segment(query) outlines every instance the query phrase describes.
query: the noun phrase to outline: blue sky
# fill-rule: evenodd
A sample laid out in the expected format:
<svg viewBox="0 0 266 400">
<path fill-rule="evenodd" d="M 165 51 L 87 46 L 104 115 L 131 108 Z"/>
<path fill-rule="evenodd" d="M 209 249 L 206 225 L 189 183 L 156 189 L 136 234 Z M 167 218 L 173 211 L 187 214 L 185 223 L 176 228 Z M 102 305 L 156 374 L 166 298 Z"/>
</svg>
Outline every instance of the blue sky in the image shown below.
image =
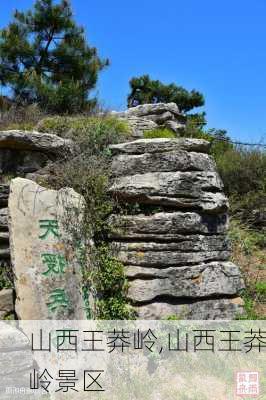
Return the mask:
<svg viewBox="0 0 266 400">
<path fill-rule="evenodd" d="M 102 102 L 106 107 L 113 109 L 123 109 L 126 104 L 126 97 L 129 90 L 128 82 L 131 77 L 146 73 L 150 74 L 152 78 L 161 80 L 166 83 L 174 82 L 188 89 L 197 89 L 205 95 L 208 126 L 227 130 L 232 138 L 244 141 L 257 142 L 266 137 L 266 1 L 232 0 L 217 1 L 213 0 L 133 0 L 72 0 L 76 20 L 85 27 L 90 44 L 97 47 L 101 56 L 110 58 L 111 66 L 100 76 L 97 91 Z M 0 28 L 8 23 L 15 8 L 26 9 L 33 5 L 33 0 L 2 0 L 0 15 Z"/>
</svg>

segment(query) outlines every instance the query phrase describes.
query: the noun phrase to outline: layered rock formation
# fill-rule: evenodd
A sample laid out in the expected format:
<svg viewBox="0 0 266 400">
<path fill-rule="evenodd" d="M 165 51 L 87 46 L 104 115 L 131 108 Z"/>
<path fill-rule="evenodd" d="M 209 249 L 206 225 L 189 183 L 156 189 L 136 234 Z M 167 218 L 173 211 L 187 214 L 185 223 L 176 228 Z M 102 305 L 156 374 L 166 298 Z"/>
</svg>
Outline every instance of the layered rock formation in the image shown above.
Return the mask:
<svg viewBox="0 0 266 400">
<path fill-rule="evenodd" d="M 23 177 L 41 170 L 47 168 L 50 164 L 59 159 L 63 159 L 72 155 L 74 151 L 74 147 L 72 142 L 61 138 L 55 135 L 23 131 L 14 130 L 10 131 L 4 131 L 0 132 L 0 172 L 1 176 L 0 181 L 0 276 L 5 280 L 12 276 L 11 269 L 9 242 L 8 217 L 8 200 L 10 188 L 9 187 L 10 179 L 18 176 Z M 15 296 L 13 289 L 1 289 L 0 285 L 0 319 L 1 319 L 13 314 L 15 310 L 14 303 Z"/>
<path fill-rule="evenodd" d="M 111 146 L 113 157 L 112 167 L 113 181 L 110 191 L 122 205 L 128 203 L 123 214 L 111 215 L 109 223 L 112 228 L 110 239 L 119 259 L 123 262 L 130 285 L 128 295 L 140 318 L 164 318 L 174 315 L 180 318 L 204 319 L 233 318 L 242 311 L 242 302 L 238 294 L 244 286 L 238 267 L 229 262 L 230 250 L 227 238 L 228 221 L 227 216 L 228 202 L 223 193 L 223 185 L 217 173 L 214 161 L 208 154 L 209 143 L 203 140 L 181 139 L 157 139 L 147 140 L 142 139 Z M 2 175 L 6 178 L 0 182 L 0 275 L 11 271 L 10 264 L 8 221 L 9 180 L 17 176 L 31 178 L 37 175 L 49 173 L 49 167 L 54 161 L 73 155 L 75 150 L 72 142 L 56 136 L 34 132 L 9 131 L 0 133 L 0 166 Z M 133 118 L 143 118 L 148 123 L 158 124 L 167 119 L 165 112 L 180 115 L 169 105 L 158 105 L 137 106 L 127 112 Z M 13 289 L 4 289 L 0 288 L 0 318 L 5 318 L 14 312 L 14 301 L 15 295 Z M 160 116 L 160 118 L 148 119 L 147 114 Z"/>
<path fill-rule="evenodd" d="M 188 139 L 155 139 L 149 140 L 141 139 L 133 142 L 110 146 L 113 153 L 112 171 L 114 178 L 110 191 L 121 204 L 127 203 L 128 213 L 123 215 L 112 215 L 109 221 L 112 231 L 110 238 L 117 253 L 117 257 L 123 262 L 130 284 L 128 296 L 135 307 L 140 318 L 166 318 L 173 315 L 179 318 L 204 319 L 232 318 L 242 311 L 242 302 L 238 295 L 244 284 L 238 267 L 229 261 L 230 250 L 226 234 L 228 226 L 227 210 L 228 202 L 223 192 L 223 185 L 217 173 L 214 161 L 208 154 L 209 145 L 207 141 Z M 129 206 L 137 203 L 138 207 Z M 139 212 L 133 212 L 139 207 Z"/>
<path fill-rule="evenodd" d="M 10 256 L 9 243 L 8 220 L 8 202 L 9 188 L 9 184 L 0 184 L 0 275 L 2 279 L 7 280 L 10 275 L 11 277 L 11 269 Z M 8 316 L 14 312 L 14 294 L 12 289 L 2 289 L 2 291 L 0 286 L 0 320 Z"/>
<path fill-rule="evenodd" d="M 144 132 L 155 129 L 160 127 L 164 127 L 170 129 L 178 135 L 179 131 L 184 129 L 186 120 L 185 116 L 179 111 L 178 106 L 174 103 L 159 103 L 155 104 L 149 104 L 141 105 L 127 109 L 126 111 L 117 113 L 116 111 L 112 113 L 120 118 L 126 119 L 128 123 L 132 130 L 132 134 L 133 138 L 139 138 L 143 137 Z"/>
</svg>

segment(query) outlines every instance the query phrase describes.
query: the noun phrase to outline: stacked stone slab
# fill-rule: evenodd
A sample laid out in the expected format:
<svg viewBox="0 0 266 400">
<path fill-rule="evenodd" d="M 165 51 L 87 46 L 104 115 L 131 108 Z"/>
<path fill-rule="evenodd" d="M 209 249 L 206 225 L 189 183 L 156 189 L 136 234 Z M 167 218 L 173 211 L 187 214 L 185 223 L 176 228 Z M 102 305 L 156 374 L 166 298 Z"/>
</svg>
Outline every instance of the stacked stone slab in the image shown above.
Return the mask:
<svg viewBox="0 0 266 400">
<path fill-rule="evenodd" d="M 242 301 L 238 293 L 245 287 L 238 267 L 229 261 L 230 255 L 230 248 L 227 237 L 228 219 L 227 214 L 228 202 L 223 192 L 223 185 L 217 173 L 214 161 L 208 154 L 210 144 L 204 140 L 186 139 L 140 139 L 136 141 L 110 146 L 113 154 L 112 171 L 114 179 L 110 191 L 120 203 L 138 204 L 141 211 L 133 213 L 129 211 L 122 215 L 112 215 L 109 220 L 111 229 L 110 239 L 117 252 L 117 257 L 123 262 L 129 283 L 128 297 L 136 309 L 139 318 L 148 319 L 166 318 L 173 315 L 186 319 L 230 319 L 242 312 Z"/>
<path fill-rule="evenodd" d="M 54 135 L 43 133 L 14 130 L 0 132 L 0 276 L 6 275 L 11 276 L 11 268 L 9 244 L 8 217 L 8 210 L 9 184 L 10 178 L 21 176 L 19 177 L 29 176 L 32 180 L 35 177 L 49 173 L 48 167 L 52 163 L 60 158 L 64 158 L 72 155 L 74 151 L 73 143 L 69 140 L 66 140 Z M 13 289 L 1 289 L 0 285 L 0 320 L 10 315 L 15 311 L 14 300 L 14 293 Z"/>
<path fill-rule="evenodd" d="M 8 226 L 8 209 L 7 209 L 9 190 L 9 184 L 0 184 L 0 275 L 3 278 L 9 275 L 11 270 L 10 263 L 9 237 Z M 0 320 L 8 316 L 14 312 L 14 308 L 13 289 L 2 289 L 0 292 Z"/>
<path fill-rule="evenodd" d="M 180 111 L 178 107 L 175 103 L 159 103 L 155 104 L 145 104 L 130 108 L 123 112 L 114 112 L 112 113 L 120 118 L 126 119 L 128 123 L 132 130 L 132 138 L 139 138 L 143 137 L 144 133 L 148 131 L 162 127 L 170 129 L 178 135 L 180 131 L 184 130 L 185 126 L 186 118 Z"/>
</svg>

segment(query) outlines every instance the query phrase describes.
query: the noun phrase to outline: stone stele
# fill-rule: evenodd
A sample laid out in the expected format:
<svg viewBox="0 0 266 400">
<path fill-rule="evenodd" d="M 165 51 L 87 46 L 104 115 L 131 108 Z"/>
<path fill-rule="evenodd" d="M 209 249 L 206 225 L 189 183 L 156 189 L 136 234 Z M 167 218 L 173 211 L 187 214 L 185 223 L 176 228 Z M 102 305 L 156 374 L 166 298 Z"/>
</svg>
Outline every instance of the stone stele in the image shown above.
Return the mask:
<svg viewBox="0 0 266 400">
<path fill-rule="evenodd" d="M 44 188 L 32 181 L 20 178 L 11 180 L 9 203 L 9 221 L 11 260 L 15 277 L 16 299 L 16 312 L 20 320 L 40 320 L 47 319 L 68 320 L 79 320 L 86 319 L 86 312 L 83 299 L 82 288 L 82 267 L 79 261 L 82 242 L 78 240 L 77 235 L 78 228 L 82 220 L 83 198 L 70 188 L 64 188 L 58 191 Z"/>
</svg>

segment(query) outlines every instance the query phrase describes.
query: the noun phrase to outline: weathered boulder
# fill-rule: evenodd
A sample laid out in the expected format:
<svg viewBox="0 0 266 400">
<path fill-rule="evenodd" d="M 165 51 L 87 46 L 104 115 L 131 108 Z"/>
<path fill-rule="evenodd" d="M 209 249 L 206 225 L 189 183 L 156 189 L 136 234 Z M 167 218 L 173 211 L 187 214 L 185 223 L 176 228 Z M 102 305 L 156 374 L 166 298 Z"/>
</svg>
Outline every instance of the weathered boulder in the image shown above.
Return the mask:
<svg viewBox="0 0 266 400">
<path fill-rule="evenodd" d="M 164 122 L 164 127 L 171 130 L 177 134 L 177 137 L 181 130 L 182 131 L 183 131 L 185 127 L 184 123 L 178 122 L 173 120 L 169 120 Z"/>
<path fill-rule="evenodd" d="M 109 217 L 110 232 L 110 239 L 117 239 L 119 238 L 125 240 L 129 239 L 148 240 L 175 241 L 186 240 L 187 236 L 185 235 L 198 234 L 215 234 L 225 233 L 228 226 L 228 219 L 225 213 L 217 216 L 201 214 L 194 212 L 183 212 L 178 211 L 174 212 L 162 212 L 147 216 L 143 215 L 113 215 Z"/>
<path fill-rule="evenodd" d="M 232 298 L 204 300 L 191 302 L 185 302 L 184 300 L 176 304 L 175 304 L 171 298 L 172 303 L 162 302 L 154 302 L 150 304 L 135 306 L 136 313 L 139 319 L 149 319 L 153 320 L 171 317 L 174 316 L 180 319 L 207 320 L 234 319 L 237 315 L 241 315 L 243 311 L 243 305 L 244 303 L 242 299 L 238 297 L 234 297 Z"/>
<path fill-rule="evenodd" d="M 82 272 L 79 257 L 79 249 L 74 239 L 78 227 L 82 220 L 83 198 L 71 189 L 66 188 L 58 191 L 46 189 L 27 179 L 17 178 L 11 181 L 9 201 L 9 224 L 11 259 L 15 278 L 16 296 L 16 312 L 19 318 L 24 320 L 57 319 L 86 319 L 85 309 L 82 292 Z"/>
<path fill-rule="evenodd" d="M 186 121 L 185 115 L 180 112 L 177 105 L 174 103 L 158 103 L 156 104 L 147 104 L 129 108 L 125 111 L 121 112 L 112 112 L 112 114 L 121 119 L 126 120 L 131 129 L 133 138 L 139 138 L 144 136 L 146 131 L 148 131 L 160 128 L 167 128 L 173 131 L 178 136 L 181 130 L 183 131 L 185 127 Z"/>
<path fill-rule="evenodd" d="M 195 152 L 208 153 L 210 149 L 210 142 L 200 139 L 180 138 L 174 139 L 160 138 L 155 139 L 139 139 L 131 142 L 127 142 L 114 145 L 112 145 L 109 147 L 113 154 L 113 155 L 120 154 L 132 154 L 155 153 L 161 153 L 171 151 L 173 150 L 178 151 L 185 150 L 183 151 Z"/>
<path fill-rule="evenodd" d="M 142 138 L 144 134 L 146 131 L 150 131 L 159 127 L 156 123 L 151 120 L 148 120 L 144 118 L 131 116 L 126 116 L 126 120 L 131 130 L 131 136 L 134 138 Z"/>
<path fill-rule="evenodd" d="M 26 150 L 36 151 L 52 155 L 58 155 L 65 156 L 73 152 L 73 142 L 70 140 L 61 138 L 57 136 L 52 134 L 35 132 L 30 131 L 8 130 L 10 131 L 0 131 L 0 149 Z"/>
<path fill-rule="evenodd" d="M 6 316 L 14 312 L 14 294 L 13 289 L 2 289 L 0 292 L 0 319 L 2 319 Z M 1 348 L 1 344 L 0 346 Z"/>
<path fill-rule="evenodd" d="M 215 162 L 207 154 L 201 153 L 181 151 L 171 151 L 163 153 L 147 153 L 134 155 L 122 154 L 113 158 L 112 163 L 112 172 L 115 177 L 124 176 L 129 176 L 137 174 L 154 173 L 158 172 L 191 171 L 191 172 L 200 171 L 202 172 L 207 171 L 212 172 L 216 171 Z"/>
<path fill-rule="evenodd" d="M 176 116 L 184 119 L 184 117 L 180 112 L 178 107 L 177 104 L 172 102 L 173 103 L 163 103 L 149 104 L 145 104 L 134 107 L 128 109 L 123 113 L 132 116 L 143 117 L 147 117 L 147 118 L 152 115 L 159 115 L 163 114 L 167 112 Z"/>
<path fill-rule="evenodd" d="M 214 296 L 230 296 L 234 295 L 244 288 L 244 283 L 240 273 L 239 268 L 230 262 L 212 262 L 193 266 L 187 266 L 176 268 L 172 267 L 164 269 L 153 269 L 134 266 L 131 269 L 127 268 L 127 275 L 138 274 L 142 279 L 138 278 L 131 281 L 128 296 L 135 303 L 140 303 L 151 302 L 158 298 L 192 298 L 196 299 Z M 145 285 L 143 280 L 145 278 Z"/>
</svg>

